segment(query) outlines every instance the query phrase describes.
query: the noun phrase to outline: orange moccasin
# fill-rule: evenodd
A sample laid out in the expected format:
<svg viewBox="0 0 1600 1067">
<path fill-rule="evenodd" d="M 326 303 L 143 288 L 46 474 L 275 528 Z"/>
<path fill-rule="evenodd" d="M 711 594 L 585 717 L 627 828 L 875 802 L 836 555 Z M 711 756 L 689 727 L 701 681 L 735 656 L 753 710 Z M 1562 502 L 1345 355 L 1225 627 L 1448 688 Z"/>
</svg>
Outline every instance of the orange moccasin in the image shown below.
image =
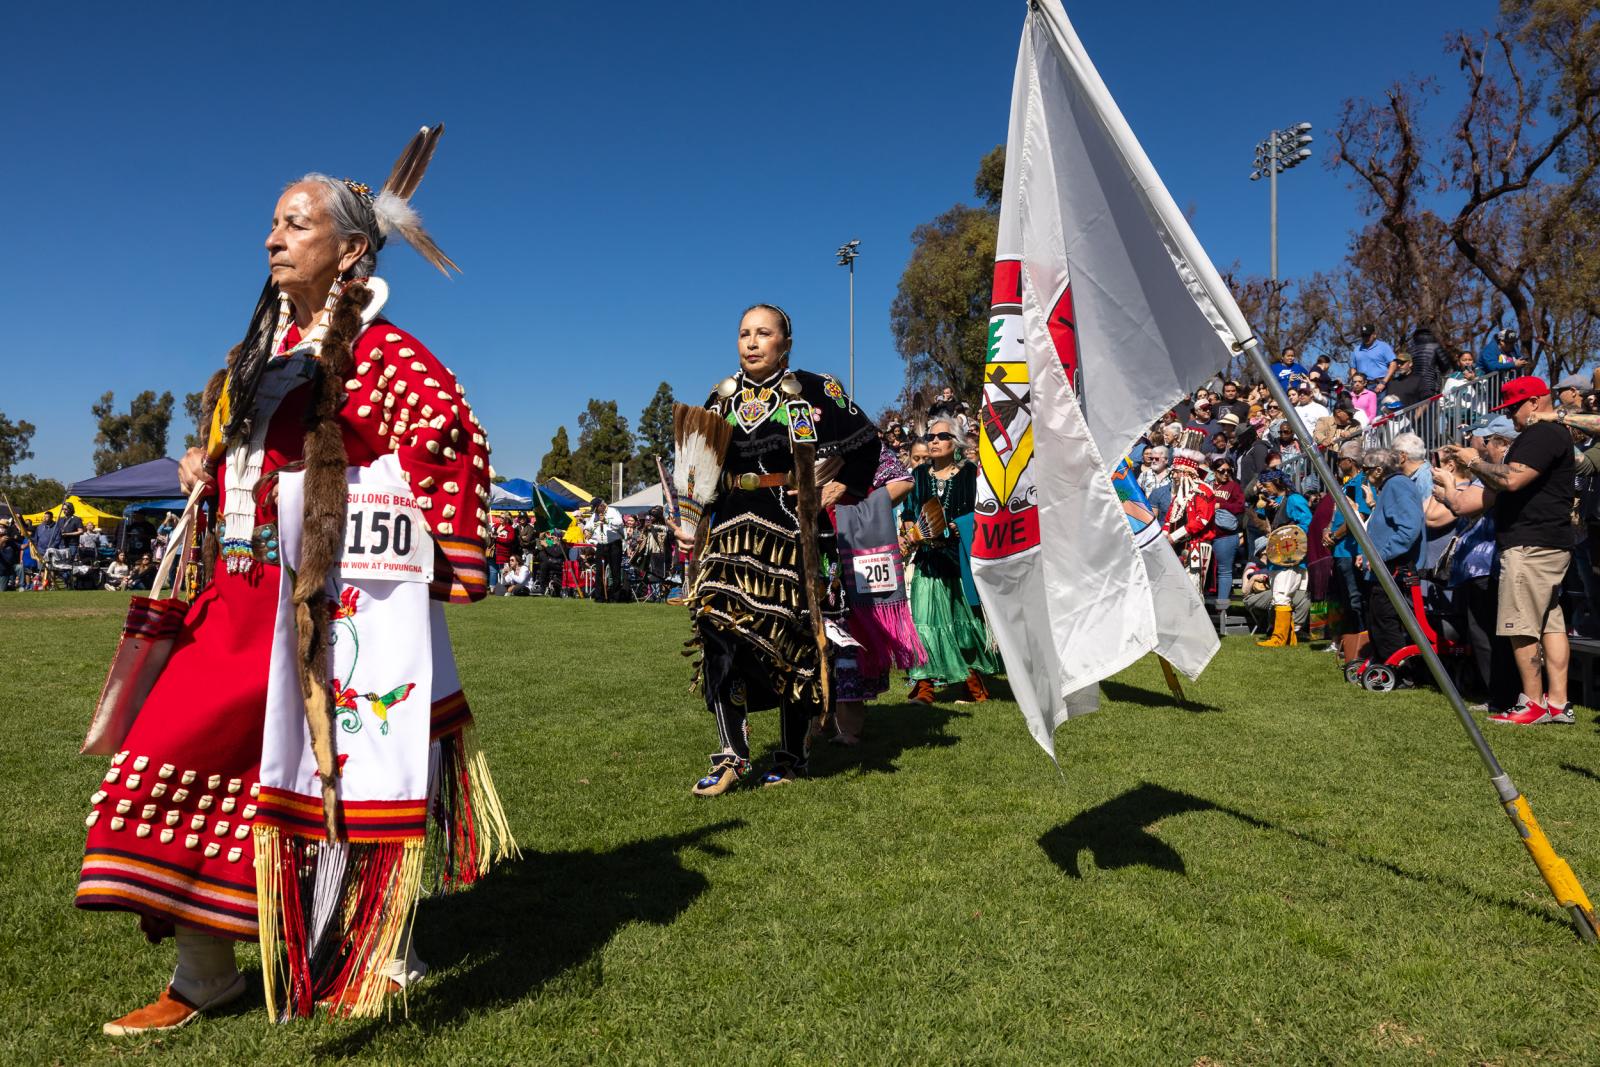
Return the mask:
<svg viewBox="0 0 1600 1067">
<path fill-rule="evenodd" d="M 103 1033 L 110 1036 L 132 1036 L 175 1029 L 192 1021 L 206 1010 L 231 1002 L 244 992 L 245 984 L 243 975 L 236 975 L 234 981 L 218 995 L 204 1004 L 197 1005 L 173 990 L 170 984 L 153 1003 L 129 1013 L 118 1019 L 103 1024 Z"/>
<path fill-rule="evenodd" d="M 200 1008 L 174 992 L 169 984 L 154 1003 L 147 1005 L 103 1025 L 103 1033 L 112 1036 L 127 1036 L 150 1032 L 171 1030 L 182 1026 L 199 1016 Z"/>
</svg>

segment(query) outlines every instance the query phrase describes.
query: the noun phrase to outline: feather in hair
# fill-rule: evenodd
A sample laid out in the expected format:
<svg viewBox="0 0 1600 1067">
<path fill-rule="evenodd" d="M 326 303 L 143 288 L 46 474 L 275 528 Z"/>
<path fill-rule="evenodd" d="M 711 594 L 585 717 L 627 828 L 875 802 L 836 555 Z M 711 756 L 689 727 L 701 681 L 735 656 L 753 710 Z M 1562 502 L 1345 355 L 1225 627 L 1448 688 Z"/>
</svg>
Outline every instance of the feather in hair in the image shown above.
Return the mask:
<svg viewBox="0 0 1600 1067">
<path fill-rule="evenodd" d="M 432 127 L 422 127 L 400 155 L 372 205 L 380 235 L 385 241 L 396 233 L 425 259 L 448 277 L 451 270 L 460 271 L 459 266 L 439 248 L 424 228 L 420 217 L 409 201 L 425 175 L 443 131 L 443 123 Z"/>
<path fill-rule="evenodd" d="M 450 268 L 460 272 L 459 266 L 438 248 L 424 228 L 419 215 L 409 202 L 386 190 L 378 196 L 373 204 L 373 211 L 381 236 L 386 240 L 396 233 L 433 265 L 448 276 Z"/>
<path fill-rule="evenodd" d="M 441 123 L 433 127 L 423 126 L 407 145 L 394 165 L 380 192 L 392 193 L 404 200 L 408 200 L 419 185 L 430 163 L 444 129 Z"/>
</svg>

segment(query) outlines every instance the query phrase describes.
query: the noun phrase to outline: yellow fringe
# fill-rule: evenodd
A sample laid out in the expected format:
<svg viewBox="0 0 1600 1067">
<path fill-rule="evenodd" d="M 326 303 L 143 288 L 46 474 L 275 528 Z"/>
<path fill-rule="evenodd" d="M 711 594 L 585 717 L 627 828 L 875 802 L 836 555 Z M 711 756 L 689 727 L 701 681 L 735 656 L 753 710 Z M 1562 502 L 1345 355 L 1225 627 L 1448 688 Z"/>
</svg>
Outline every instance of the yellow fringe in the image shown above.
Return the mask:
<svg viewBox="0 0 1600 1067">
<path fill-rule="evenodd" d="M 409 929 L 420 894 L 425 851 L 423 839 L 404 842 L 402 861 L 385 893 L 385 900 L 407 901 L 407 906 L 386 908 L 384 919 L 355 950 L 357 958 L 365 961 L 363 981 L 349 1012 L 352 1018 L 372 1018 L 380 1015 L 391 984 L 383 964 L 403 956 L 402 939 Z"/>
<path fill-rule="evenodd" d="M 485 754 L 476 744 L 474 731 L 469 727 L 463 730 L 462 738 L 463 752 L 466 759 L 476 831 L 481 843 L 480 851 L 479 874 L 487 873 L 492 863 L 506 860 L 513 857 L 522 858 L 493 780 Z"/>
<path fill-rule="evenodd" d="M 258 914 L 258 934 L 265 1001 L 269 1019 L 276 1021 L 279 1017 L 277 994 L 280 984 L 286 981 L 286 961 L 281 947 L 280 928 L 283 895 L 281 875 L 277 862 L 279 837 L 277 827 L 256 823 L 253 828 L 253 838 Z"/>
</svg>

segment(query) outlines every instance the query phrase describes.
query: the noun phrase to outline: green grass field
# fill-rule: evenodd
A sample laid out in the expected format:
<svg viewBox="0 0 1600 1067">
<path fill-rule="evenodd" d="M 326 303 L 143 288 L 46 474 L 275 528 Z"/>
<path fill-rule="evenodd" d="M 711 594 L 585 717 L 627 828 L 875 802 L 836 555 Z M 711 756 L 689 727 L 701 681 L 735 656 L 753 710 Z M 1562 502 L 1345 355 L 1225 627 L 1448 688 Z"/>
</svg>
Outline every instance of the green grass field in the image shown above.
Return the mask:
<svg viewBox="0 0 1600 1067">
<path fill-rule="evenodd" d="M 253 992 L 228 1012 L 160 1039 L 102 1038 L 99 1024 L 155 995 L 170 972 L 172 949 L 145 944 L 131 917 L 78 912 L 71 905 L 88 801 L 105 761 L 75 755 L 121 623 L 122 599 L 108 594 L 0 595 L 5 648 L 3 779 L 7 825 L 0 854 L 0 1061 L 9 1064 L 124 1062 L 275 1064 L 339 1058 L 391 1063 L 840 1063 L 1203 1064 L 1600 1062 L 1600 949 L 1579 943 L 1501 814 L 1476 758 L 1442 699 L 1426 691 L 1373 696 L 1343 685 L 1330 655 L 1303 647 L 1275 653 L 1233 637 L 1183 707 L 1168 697 L 1153 659 L 1106 683 L 1103 709 L 1058 734 L 1064 780 L 1029 737 L 1014 704 L 908 706 L 896 695 L 872 712 L 861 749 L 818 751 L 810 782 L 698 801 L 687 792 L 714 746 L 712 725 L 688 687 L 682 609 L 500 599 L 450 613 L 461 671 L 524 855 L 469 893 L 424 901 L 415 937 L 435 972 L 411 997 L 408 1019 L 269 1024 L 260 1005 L 256 949 L 240 949 Z M 1592 711 L 1575 728 L 1495 729 L 1490 740 L 1591 893 L 1600 893 L 1600 750 Z M 773 715 L 752 720 L 758 751 L 776 740 Z"/>
</svg>

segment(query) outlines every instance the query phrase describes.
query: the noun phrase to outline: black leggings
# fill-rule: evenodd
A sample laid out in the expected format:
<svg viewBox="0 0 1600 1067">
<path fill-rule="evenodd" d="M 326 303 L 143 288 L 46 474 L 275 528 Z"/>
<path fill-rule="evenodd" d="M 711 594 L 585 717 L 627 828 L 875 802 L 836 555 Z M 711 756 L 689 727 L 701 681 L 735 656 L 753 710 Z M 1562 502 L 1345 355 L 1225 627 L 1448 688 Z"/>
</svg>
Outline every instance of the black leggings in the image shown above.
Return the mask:
<svg viewBox="0 0 1600 1067">
<path fill-rule="evenodd" d="M 706 704 L 716 723 L 721 746 L 746 760 L 750 758 L 748 719 L 750 697 L 747 677 L 762 677 L 758 663 L 740 638 L 716 626 L 704 624 L 699 627 L 704 655 L 703 674 Z M 774 758 L 776 763 L 787 764 L 803 769 L 806 762 L 806 739 L 811 720 L 824 709 L 814 700 L 796 697 L 786 691 L 779 698 L 779 749 Z"/>
<path fill-rule="evenodd" d="M 1372 661 L 1379 664 L 1412 642 L 1402 622 L 1399 614 L 1387 598 L 1376 576 L 1369 578 L 1365 597 L 1367 626 L 1372 648 Z M 1410 596 L 1404 577 L 1410 572 L 1402 567 L 1391 570 L 1402 596 Z"/>
</svg>

